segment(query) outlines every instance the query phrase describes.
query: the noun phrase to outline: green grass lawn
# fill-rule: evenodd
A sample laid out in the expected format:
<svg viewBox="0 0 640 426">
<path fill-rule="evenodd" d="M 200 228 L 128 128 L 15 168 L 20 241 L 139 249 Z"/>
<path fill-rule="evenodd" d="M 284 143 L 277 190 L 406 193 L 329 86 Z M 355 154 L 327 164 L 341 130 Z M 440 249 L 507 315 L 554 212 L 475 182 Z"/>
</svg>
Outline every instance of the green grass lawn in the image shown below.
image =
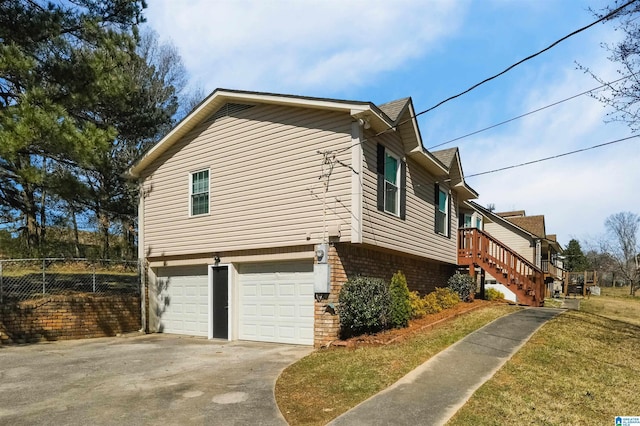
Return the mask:
<svg viewBox="0 0 640 426">
<path fill-rule="evenodd" d="M 640 416 L 640 297 L 629 297 L 627 288 L 603 289 L 603 295 L 581 300 L 581 311 L 567 311 L 545 324 L 501 370 L 475 393 L 464 407 L 450 420 L 449 425 L 495 425 L 518 424 L 553 425 L 600 425 L 613 424 L 615 416 Z M 421 332 L 401 343 L 378 347 L 365 347 L 357 349 L 335 348 L 315 352 L 286 369 L 278 380 L 276 387 L 276 397 L 281 410 L 290 425 L 323 425 L 374 394 L 385 388 L 446 347 L 496 318 L 517 309 L 511 306 L 493 306 L 485 309 L 467 314 L 431 331 Z"/>
<path fill-rule="evenodd" d="M 482 386 L 448 424 L 453 425 L 493 425 L 516 424 L 556 425 L 601 425 L 614 424 L 614 416 L 640 416 L 640 297 L 631 298 L 622 294 L 622 290 L 604 291 L 602 296 L 581 300 L 581 311 L 569 311 L 548 322 L 531 339 L 494 377 Z"/>
<path fill-rule="evenodd" d="M 290 425 L 323 425 L 364 400 L 392 384 L 431 357 L 475 330 L 499 317 L 519 308 L 506 305 L 488 305 L 487 307 L 465 314 L 431 330 L 419 332 L 405 341 L 384 346 L 363 347 L 355 349 L 345 348 L 332 348 L 314 352 L 286 369 L 279 378 L 276 385 L 276 398 L 281 411 Z"/>
</svg>

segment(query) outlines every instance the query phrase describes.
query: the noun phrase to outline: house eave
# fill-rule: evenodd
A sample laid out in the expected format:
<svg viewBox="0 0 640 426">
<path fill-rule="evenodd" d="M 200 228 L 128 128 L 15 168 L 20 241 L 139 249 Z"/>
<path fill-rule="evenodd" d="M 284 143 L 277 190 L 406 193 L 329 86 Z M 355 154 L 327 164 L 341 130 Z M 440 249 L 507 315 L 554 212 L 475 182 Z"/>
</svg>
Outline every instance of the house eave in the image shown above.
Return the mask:
<svg viewBox="0 0 640 426">
<path fill-rule="evenodd" d="M 267 104 L 345 112 L 351 115 L 355 120 L 360 119 L 375 131 L 384 131 L 393 127 L 392 121 L 372 103 L 368 102 L 348 101 L 287 95 L 217 89 L 197 106 L 182 120 L 174 127 L 157 143 L 134 163 L 125 173 L 127 177 L 134 179 L 140 177 L 142 171 L 160 156 L 175 143 L 196 127 L 200 123 L 228 102 L 232 102 L 252 104 Z"/>
<path fill-rule="evenodd" d="M 448 169 L 441 163 L 430 154 L 421 147 L 417 147 L 411 151 L 407 153 L 407 156 L 413 159 L 426 169 L 430 173 L 437 177 L 448 177 Z"/>
</svg>

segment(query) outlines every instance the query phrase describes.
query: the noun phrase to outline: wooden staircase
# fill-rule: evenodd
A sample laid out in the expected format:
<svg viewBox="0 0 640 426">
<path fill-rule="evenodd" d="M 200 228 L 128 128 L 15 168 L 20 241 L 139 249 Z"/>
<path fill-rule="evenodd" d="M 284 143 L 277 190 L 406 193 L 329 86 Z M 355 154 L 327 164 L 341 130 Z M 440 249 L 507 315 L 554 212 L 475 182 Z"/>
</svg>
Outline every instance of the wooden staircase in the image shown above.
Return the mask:
<svg viewBox="0 0 640 426">
<path fill-rule="evenodd" d="M 467 266 L 471 274 L 475 275 L 475 267 L 479 267 L 494 277 L 498 283 L 505 285 L 511 291 L 517 295 L 518 303 L 538 307 L 543 306 L 545 292 L 544 273 L 533 264 L 490 235 L 476 228 L 459 229 L 458 254 L 458 265 Z"/>
</svg>

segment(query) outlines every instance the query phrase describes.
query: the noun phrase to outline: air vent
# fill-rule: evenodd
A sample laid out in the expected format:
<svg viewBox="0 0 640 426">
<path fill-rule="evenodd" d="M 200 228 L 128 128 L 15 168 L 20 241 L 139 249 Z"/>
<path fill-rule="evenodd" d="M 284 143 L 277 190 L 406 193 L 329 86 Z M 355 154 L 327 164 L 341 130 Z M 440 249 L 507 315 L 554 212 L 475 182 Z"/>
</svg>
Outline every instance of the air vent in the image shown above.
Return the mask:
<svg viewBox="0 0 640 426">
<path fill-rule="evenodd" d="M 216 112 L 208 121 L 214 121 L 220 118 L 224 117 L 231 116 L 237 113 L 250 108 L 255 105 L 240 104 L 232 103 L 227 103 Z"/>
</svg>

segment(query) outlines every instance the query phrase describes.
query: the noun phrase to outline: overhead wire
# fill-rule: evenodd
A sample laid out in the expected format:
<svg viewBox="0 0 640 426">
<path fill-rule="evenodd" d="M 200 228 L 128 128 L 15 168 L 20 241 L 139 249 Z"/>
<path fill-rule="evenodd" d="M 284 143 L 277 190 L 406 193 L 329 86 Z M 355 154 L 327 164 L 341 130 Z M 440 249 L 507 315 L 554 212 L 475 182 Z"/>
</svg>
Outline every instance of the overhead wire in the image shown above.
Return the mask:
<svg viewBox="0 0 640 426">
<path fill-rule="evenodd" d="M 625 8 L 630 5 L 637 2 L 639 0 L 631 0 L 615 9 L 591 23 L 580 28 L 555 41 L 545 48 L 513 64 L 502 71 L 492 76 L 487 78 L 465 90 L 455 95 L 449 97 L 403 121 L 373 135 L 374 138 L 393 130 L 395 131 L 398 127 L 411 121 L 419 116 L 431 111 L 450 101 L 455 99 L 468 93 L 480 86 L 489 82 L 503 75 L 519 65 L 534 58 L 556 46 L 567 39 L 588 29 L 612 17 Z M 640 136 L 638 135 L 574 151 L 546 158 L 507 167 L 470 175 L 465 177 L 472 177 L 536 163 L 604 146 L 609 145 Z M 334 155 L 348 150 L 356 146 L 360 145 L 371 138 L 364 138 L 347 147 L 337 150 L 329 151 Z M 574 96 L 574 97 L 583 95 L 584 93 Z M 325 155 L 329 153 L 318 152 Z M 635 74 L 625 77 L 627 78 Z M 519 118 L 518 117 L 508 121 Z"/>
<path fill-rule="evenodd" d="M 432 149 L 469 137 L 500 126 L 525 117 L 549 108 L 590 93 L 634 76 L 636 74 L 632 74 L 621 78 L 601 85 L 597 87 L 580 93 L 564 99 L 517 116 L 507 120 L 498 123 L 475 131 L 455 138 L 430 147 L 427 149 Z"/>
<path fill-rule="evenodd" d="M 431 107 L 416 114 L 413 118 L 414 118 L 431 111 L 437 108 L 445 103 L 457 98 L 494 79 L 506 73 L 521 64 L 532 59 L 549 50 L 569 38 L 586 30 L 599 23 L 608 19 L 630 5 L 639 0 L 630 0 L 630 1 L 612 11 L 593 22 L 576 30 L 569 34 L 557 40 L 545 48 L 519 61 L 500 72 L 492 76 L 487 78 L 465 90 L 442 101 Z"/>
<path fill-rule="evenodd" d="M 586 30 L 597 24 L 610 18 L 628 6 L 639 0 L 631 0 L 623 5 L 604 15 L 595 21 L 572 32 L 557 40 L 545 48 L 513 64 L 502 71 L 492 76 L 487 78 L 465 90 L 455 95 L 449 97 L 439 102 L 433 106 L 420 112 L 405 120 L 400 122 L 389 128 L 375 134 L 373 137 L 377 137 L 388 132 L 396 129 L 400 126 L 409 122 L 417 117 L 433 110 L 450 101 L 468 93 L 480 86 L 503 75 L 519 65 L 534 58 L 547 51 L 569 38 Z M 333 152 L 338 153 L 346 151 L 354 146 L 361 144 L 368 139 L 364 139 L 350 146 Z"/>
<path fill-rule="evenodd" d="M 626 141 L 631 139 L 640 137 L 640 135 L 633 135 L 628 137 L 619 139 L 612 141 L 595 145 L 588 147 L 552 156 L 526 162 L 518 164 L 481 172 L 468 175 L 465 175 L 465 179 L 467 178 L 479 176 L 497 172 L 520 167 L 554 159 L 590 150 Z"/>
</svg>

